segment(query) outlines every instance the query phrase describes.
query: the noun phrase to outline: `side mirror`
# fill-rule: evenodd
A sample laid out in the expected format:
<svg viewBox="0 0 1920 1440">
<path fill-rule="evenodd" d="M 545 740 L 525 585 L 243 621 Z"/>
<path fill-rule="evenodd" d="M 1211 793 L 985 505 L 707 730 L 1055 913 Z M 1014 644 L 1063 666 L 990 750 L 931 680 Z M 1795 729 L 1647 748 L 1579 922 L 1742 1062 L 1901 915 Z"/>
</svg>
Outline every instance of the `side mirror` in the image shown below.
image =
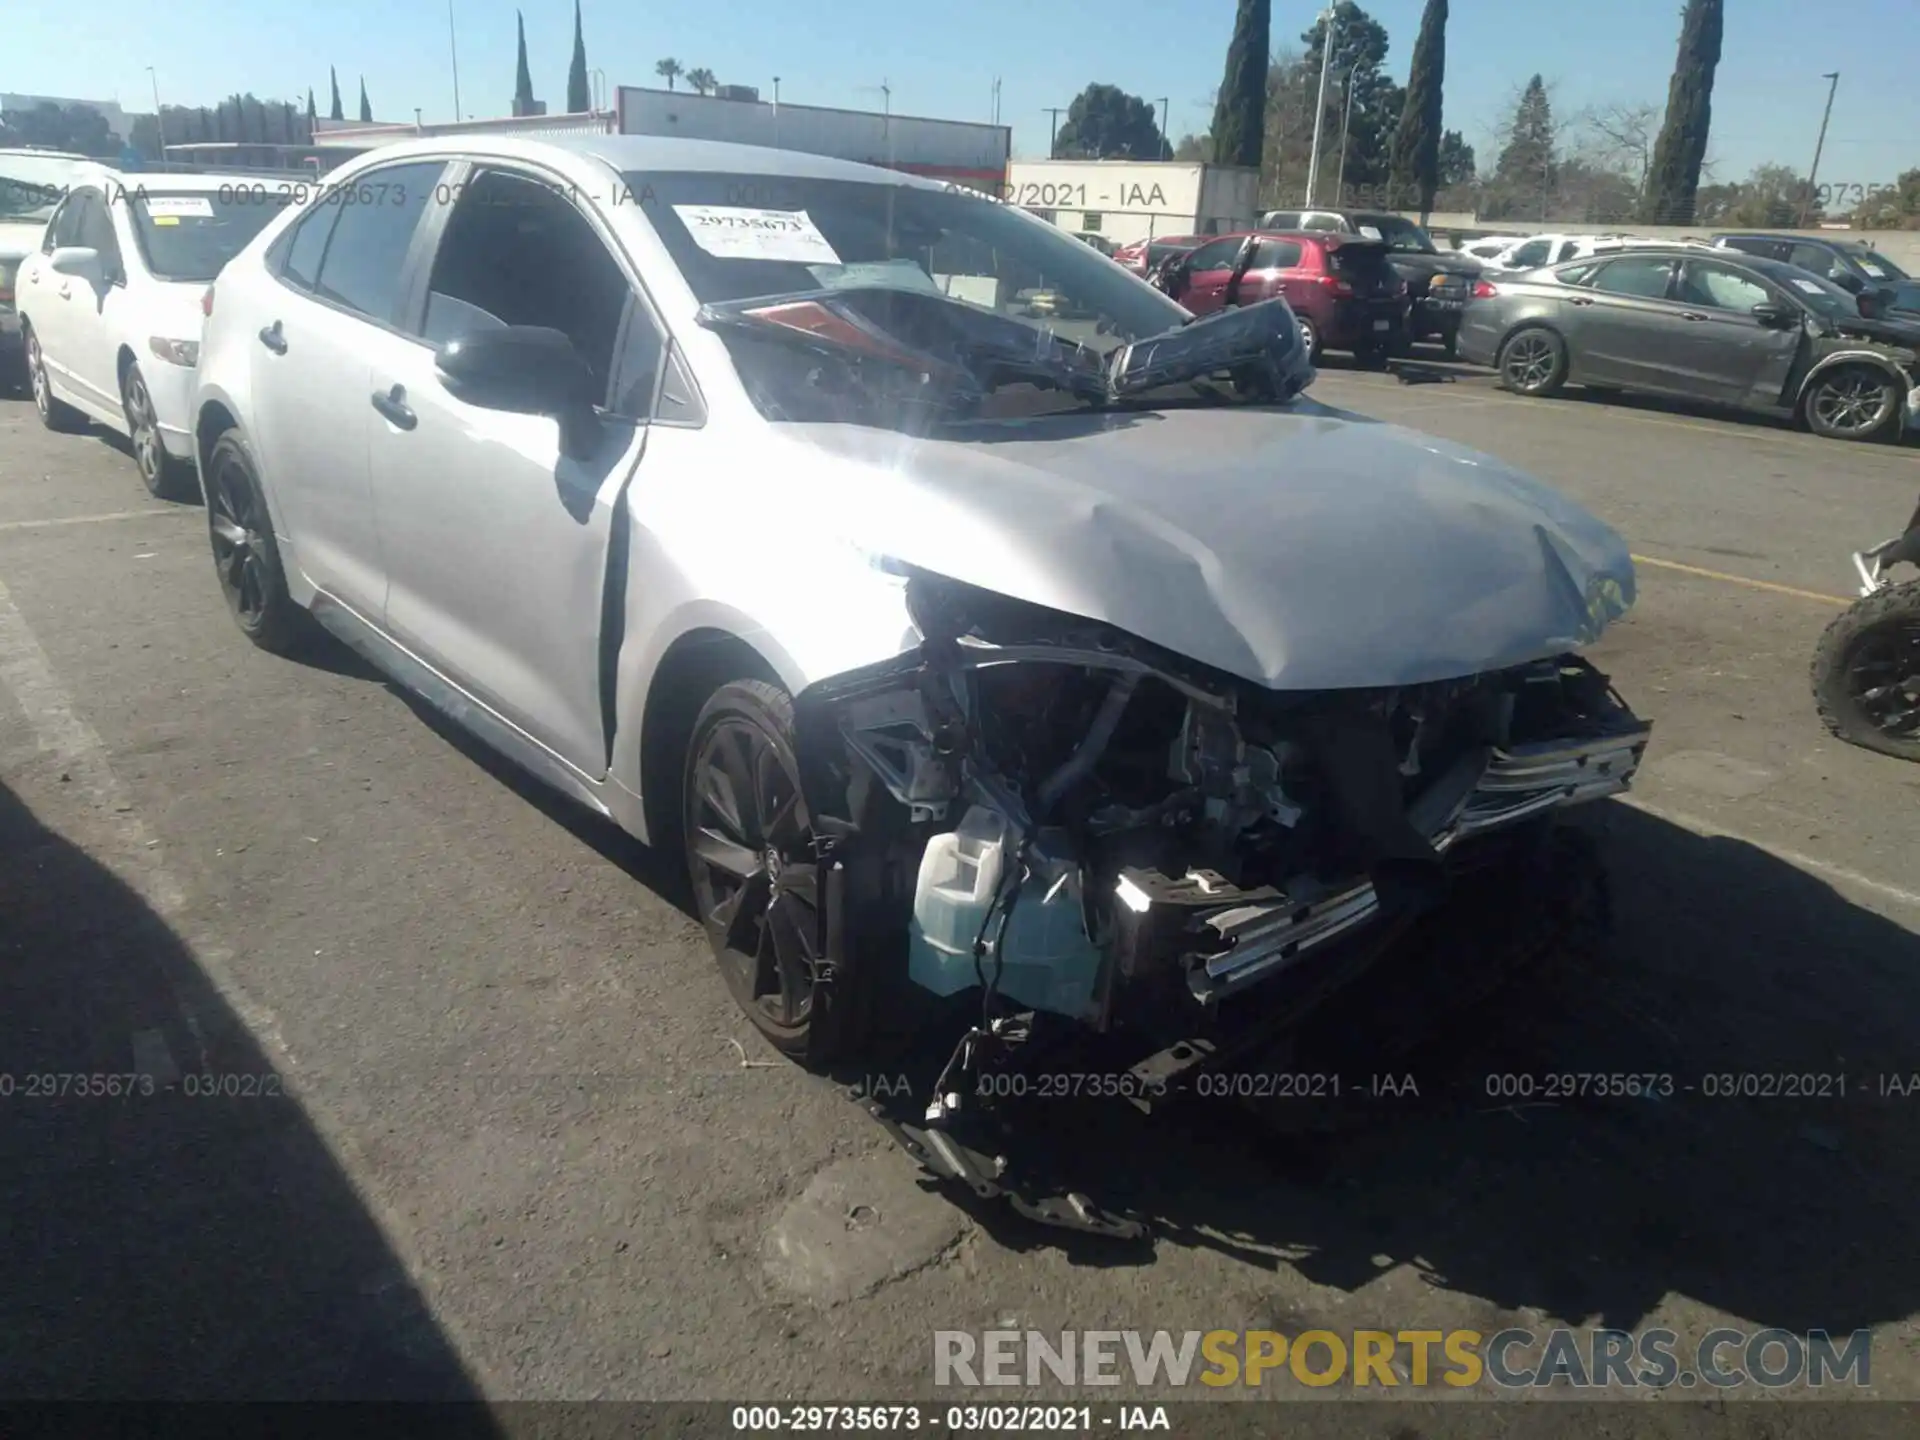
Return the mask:
<svg viewBox="0 0 1920 1440">
<path fill-rule="evenodd" d="M 1772 303 L 1762 303 L 1752 306 L 1750 313 L 1763 327 L 1779 329 L 1788 328 L 1793 324 L 1796 317 L 1794 313 L 1785 306 Z"/>
<path fill-rule="evenodd" d="M 62 246 L 55 249 L 49 257 L 49 266 L 56 274 L 85 279 L 97 285 L 104 277 L 102 256 L 96 248 L 79 246 Z"/>
<path fill-rule="evenodd" d="M 1857 295 L 1867 288 L 1864 281 L 1850 272 L 1837 268 L 1829 277 L 1832 282 Z"/>
<path fill-rule="evenodd" d="M 482 408 L 554 417 L 560 424 L 563 452 L 578 459 L 591 452 L 599 431 L 594 409 L 600 398 L 593 372 L 564 333 L 547 327 L 509 326 L 466 333 L 441 346 L 435 358 L 442 383 L 454 398 Z"/>
</svg>

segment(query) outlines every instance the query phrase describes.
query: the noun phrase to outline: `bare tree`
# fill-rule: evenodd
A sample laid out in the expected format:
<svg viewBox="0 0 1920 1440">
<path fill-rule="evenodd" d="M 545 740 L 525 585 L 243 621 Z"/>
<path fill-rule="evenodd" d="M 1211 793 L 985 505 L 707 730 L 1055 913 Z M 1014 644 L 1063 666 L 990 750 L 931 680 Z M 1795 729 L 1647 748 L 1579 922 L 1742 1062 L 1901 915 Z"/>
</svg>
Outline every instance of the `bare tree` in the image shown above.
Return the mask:
<svg viewBox="0 0 1920 1440">
<path fill-rule="evenodd" d="M 1576 119 L 1581 135 L 1581 152 L 1589 164 L 1626 175 L 1632 183 L 1636 197 L 1643 197 L 1662 116 L 1659 105 L 1616 102 L 1587 108 Z"/>
</svg>

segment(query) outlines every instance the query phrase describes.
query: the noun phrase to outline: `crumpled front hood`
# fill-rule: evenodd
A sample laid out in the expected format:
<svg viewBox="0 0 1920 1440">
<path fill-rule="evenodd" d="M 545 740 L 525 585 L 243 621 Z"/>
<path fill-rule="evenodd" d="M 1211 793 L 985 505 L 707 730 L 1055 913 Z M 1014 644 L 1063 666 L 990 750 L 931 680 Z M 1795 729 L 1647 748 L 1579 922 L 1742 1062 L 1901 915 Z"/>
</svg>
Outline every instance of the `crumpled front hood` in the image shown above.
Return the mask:
<svg viewBox="0 0 1920 1440">
<path fill-rule="evenodd" d="M 1199 662 L 1278 690 L 1311 690 L 1415 684 L 1507 667 L 1586 645 L 1633 603 L 1636 583 L 1625 545 L 1613 530 L 1555 492 L 1488 457 L 1418 433 L 1302 402 L 1286 410 L 1254 407 L 1073 414 L 957 427 L 934 440 L 850 425 L 781 425 L 780 430 L 852 464 L 825 468 L 827 493 L 814 493 L 860 549 L 1003 594 L 1103 622 Z"/>
</svg>

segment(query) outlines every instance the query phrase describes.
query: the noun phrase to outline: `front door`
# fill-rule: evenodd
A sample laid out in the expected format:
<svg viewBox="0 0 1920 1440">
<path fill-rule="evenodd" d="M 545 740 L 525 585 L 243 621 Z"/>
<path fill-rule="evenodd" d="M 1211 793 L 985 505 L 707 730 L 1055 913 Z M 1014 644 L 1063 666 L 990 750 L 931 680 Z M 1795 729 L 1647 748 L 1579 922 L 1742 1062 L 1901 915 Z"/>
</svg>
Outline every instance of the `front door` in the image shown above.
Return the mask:
<svg viewBox="0 0 1920 1440">
<path fill-rule="evenodd" d="M 1682 306 L 1682 326 L 1673 339 L 1673 360 L 1676 382 L 1686 394 L 1702 400 L 1736 405 L 1777 402 L 1803 338 L 1797 310 L 1755 277 L 1718 260 L 1689 258 L 1683 262 L 1675 294 Z M 1788 328 L 1767 327 L 1751 314 L 1754 305 L 1777 305 L 1793 314 L 1797 322 Z"/>
<path fill-rule="evenodd" d="M 40 253 L 24 264 L 16 281 L 19 301 L 37 338 L 48 375 L 60 392 L 76 397 L 83 392 L 72 374 L 72 346 L 77 333 L 75 291 L 87 289 L 84 282 L 52 270 L 50 260 L 55 249 L 80 245 L 79 229 L 90 199 L 100 193 L 91 187 L 70 192 L 53 216 Z"/>
<path fill-rule="evenodd" d="M 1197 316 L 1224 309 L 1228 289 L 1245 237 L 1231 236 L 1209 242 L 1194 251 L 1186 263 L 1188 285 L 1178 299 L 1184 307 Z"/>
<path fill-rule="evenodd" d="M 604 776 L 608 766 L 601 696 L 601 619 L 610 543 L 623 489 L 641 459 L 664 336 L 602 228 L 570 199 L 563 181 L 497 167 L 472 175 L 448 215 L 408 339 L 387 336 L 372 353 L 372 382 L 359 410 L 374 417 L 369 465 L 389 563 L 385 623 L 394 638 L 589 778 Z M 555 419 L 480 408 L 452 397 L 436 376 L 435 347 L 469 332 L 503 325 L 548 327 L 566 334 L 600 381 L 599 434 L 590 455 L 564 455 Z"/>
</svg>

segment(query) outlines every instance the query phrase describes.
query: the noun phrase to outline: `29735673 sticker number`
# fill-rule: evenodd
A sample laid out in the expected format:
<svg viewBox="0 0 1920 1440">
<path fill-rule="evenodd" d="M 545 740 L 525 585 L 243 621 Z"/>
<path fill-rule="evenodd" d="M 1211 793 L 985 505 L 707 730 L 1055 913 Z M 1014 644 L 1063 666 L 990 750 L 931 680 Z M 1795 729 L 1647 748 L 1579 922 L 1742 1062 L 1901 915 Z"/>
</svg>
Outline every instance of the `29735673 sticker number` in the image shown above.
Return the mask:
<svg viewBox="0 0 1920 1440">
<path fill-rule="evenodd" d="M 921 1408 L 911 1405 L 870 1405 L 848 1406 L 816 1405 L 734 1406 L 731 1412 L 731 1428 L 736 1431 L 792 1431 L 799 1432 L 920 1430 L 923 1422 Z"/>
</svg>

